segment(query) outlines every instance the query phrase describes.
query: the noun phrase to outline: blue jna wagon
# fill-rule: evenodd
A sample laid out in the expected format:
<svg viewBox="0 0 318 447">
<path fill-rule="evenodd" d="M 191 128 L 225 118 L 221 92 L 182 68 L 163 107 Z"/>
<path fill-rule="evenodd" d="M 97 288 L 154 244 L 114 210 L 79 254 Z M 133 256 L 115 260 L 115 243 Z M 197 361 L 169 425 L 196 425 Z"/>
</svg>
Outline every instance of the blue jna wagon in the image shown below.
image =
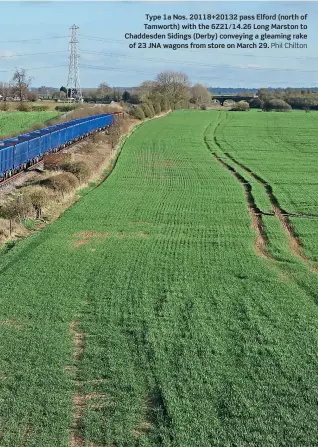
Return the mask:
<svg viewBox="0 0 318 447">
<path fill-rule="evenodd" d="M 14 171 L 14 147 L 12 143 L 4 142 L 0 142 L 0 179 L 14 174 L 13 169 Z"/>
<path fill-rule="evenodd" d="M 85 117 L 62 123 L 14 137 L 6 140 L 0 141 L 0 181 L 11 176 L 20 171 L 27 168 L 41 160 L 44 154 L 51 152 L 55 152 L 97 131 L 102 130 L 110 126 L 114 120 L 114 114 L 102 114 Z"/>
</svg>

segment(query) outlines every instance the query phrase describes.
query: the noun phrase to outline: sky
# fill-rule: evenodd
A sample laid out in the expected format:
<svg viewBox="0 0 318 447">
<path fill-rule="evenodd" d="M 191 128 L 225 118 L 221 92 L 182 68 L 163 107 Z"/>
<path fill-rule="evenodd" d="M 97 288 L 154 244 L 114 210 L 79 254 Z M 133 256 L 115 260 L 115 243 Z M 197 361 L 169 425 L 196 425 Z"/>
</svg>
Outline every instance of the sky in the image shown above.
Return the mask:
<svg viewBox="0 0 318 447">
<path fill-rule="evenodd" d="M 155 79 L 156 75 L 163 70 L 183 71 L 188 75 L 192 83 L 201 83 L 209 87 L 257 88 L 262 87 L 313 87 L 318 85 L 317 69 L 318 65 L 318 2 L 295 1 L 291 2 L 198 2 L 84 2 L 0 2 L 0 82 L 9 82 L 15 68 L 25 68 L 32 79 L 32 87 L 44 86 L 59 87 L 67 84 L 69 53 L 70 27 L 74 24 L 78 25 L 80 76 L 81 88 L 95 88 L 103 81 L 114 87 L 132 87 L 138 85 L 145 80 Z M 125 40 L 125 32 L 137 33 L 144 32 L 145 14 L 157 15 L 170 14 L 236 13 L 240 15 L 271 14 L 308 14 L 308 30 L 307 49 L 216 49 L 194 50 L 132 49 L 128 47 L 129 41 Z M 170 40 L 166 43 L 183 43 L 185 42 Z M 172 31 L 158 31 L 163 34 Z M 282 31 L 269 31 L 274 34 Z M 153 34 L 157 31 L 146 31 Z"/>
</svg>

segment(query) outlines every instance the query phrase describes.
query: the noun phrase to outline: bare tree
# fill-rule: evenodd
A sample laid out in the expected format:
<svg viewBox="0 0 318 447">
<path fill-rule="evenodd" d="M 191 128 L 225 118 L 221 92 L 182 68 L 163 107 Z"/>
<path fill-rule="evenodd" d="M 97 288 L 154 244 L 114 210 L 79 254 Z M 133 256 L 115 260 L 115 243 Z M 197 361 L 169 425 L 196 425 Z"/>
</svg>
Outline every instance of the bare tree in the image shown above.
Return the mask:
<svg viewBox="0 0 318 447">
<path fill-rule="evenodd" d="M 27 100 L 31 102 L 34 102 L 38 100 L 38 95 L 34 92 L 28 92 L 27 96 Z"/>
<path fill-rule="evenodd" d="M 52 96 L 53 96 L 53 99 L 58 100 L 62 100 L 66 98 L 66 93 L 63 91 L 57 91 L 59 92 L 55 92 Z"/>
<path fill-rule="evenodd" d="M 185 73 L 179 72 L 169 71 L 165 71 L 158 74 L 156 78 L 156 82 L 157 84 L 156 89 L 162 94 L 168 96 L 170 101 L 174 104 L 176 104 L 184 100 L 188 100 L 190 96 L 189 91 L 191 85 L 188 77 Z"/>
<path fill-rule="evenodd" d="M 104 97 L 112 93 L 112 90 L 106 82 L 99 84 L 97 91 L 98 96 L 103 98 Z"/>
<path fill-rule="evenodd" d="M 152 96 L 155 91 L 157 87 L 157 81 L 147 80 L 143 82 L 142 83 L 138 88 L 138 92 L 140 100 L 144 101 L 148 99 Z"/>
<path fill-rule="evenodd" d="M 87 91 L 87 97 L 88 97 L 92 100 L 96 102 L 97 101 L 99 96 L 98 91 L 97 89 L 94 89 Z"/>
<path fill-rule="evenodd" d="M 121 98 L 121 94 L 119 89 L 114 87 L 112 93 L 112 100 L 118 102 L 119 102 Z"/>
<path fill-rule="evenodd" d="M 7 103 L 6 103 L 8 98 L 11 97 L 12 93 L 12 88 L 10 84 L 8 83 L 1 83 L 0 86 L 0 94 L 2 97 L 3 102 L 4 100 L 4 109 L 5 111 L 8 107 Z"/>
<path fill-rule="evenodd" d="M 193 102 L 196 104 L 205 105 L 210 103 L 212 99 L 211 93 L 209 91 L 204 85 L 200 84 L 196 84 L 192 87 L 191 91 Z"/>
<path fill-rule="evenodd" d="M 39 95 L 41 96 L 45 96 L 47 93 L 47 88 L 44 86 L 42 86 L 37 89 L 39 90 L 37 90 Z"/>
<path fill-rule="evenodd" d="M 40 86 L 37 90 L 38 95 L 44 97 L 49 97 L 53 95 L 57 91 L 51 87 L 44 86 Z"/>
<path fill-rule="evenodd" d="M 18 96 L 21 103 L 22 103 L 22 101 L 27 99 L 27 97 L 32 79 L 31 77 L 27 77 L 26 70 L 24 69 L 16 69 L 13 76 L 12 81 L 12 90 L 14 94 Z"/>
</svg>

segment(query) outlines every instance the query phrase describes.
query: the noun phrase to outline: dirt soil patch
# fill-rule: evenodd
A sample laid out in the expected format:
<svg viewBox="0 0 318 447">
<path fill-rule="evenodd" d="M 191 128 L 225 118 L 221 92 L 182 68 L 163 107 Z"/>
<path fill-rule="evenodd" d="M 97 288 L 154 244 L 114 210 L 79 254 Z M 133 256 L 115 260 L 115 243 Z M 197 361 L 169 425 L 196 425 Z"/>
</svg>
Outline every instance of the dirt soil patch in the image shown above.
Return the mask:
<svg viewBox="0 0 318 447">
<path fill-rule="evenodd" d="M 24 327 L 23 324 L 22 324 L 16 320 L 10 319 L 6 319 L 4 320 L 0 320 L 0 326 L 4 326 L 18 328 L 22 328 Z"/>
<path fill-rule="evenodd" d="M 80 247 L 88 243 L 93 239 L 98 239 L 96 240 L 100 241 L 104 240 L 107 237 L 111 236 L 111 234 L 106 232 L 107 233 L 101 233 L 89 231 L 84 232 L 77 233 L 76 232 L 75 237 L 80 239 L 75 244 L 76 247 Z"/>
</svg>

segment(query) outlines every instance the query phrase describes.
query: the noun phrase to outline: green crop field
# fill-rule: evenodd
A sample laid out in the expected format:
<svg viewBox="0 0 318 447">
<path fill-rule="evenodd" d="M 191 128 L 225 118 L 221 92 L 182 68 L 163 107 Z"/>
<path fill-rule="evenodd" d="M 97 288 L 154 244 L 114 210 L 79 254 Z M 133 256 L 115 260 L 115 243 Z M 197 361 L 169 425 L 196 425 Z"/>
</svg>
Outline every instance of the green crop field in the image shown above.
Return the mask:
<svg viewBox="0 0 318 447">
<path fill-rule="evenodd" d="M 26 130 L 31 128 L 33 125 L 45 123 L 45 122 L 57 117 L 61 113 L 54 111 L 45 111 L 39 112 L 6 112 L 0 113 L 0 139 L 5 137 L 13 133 L 22 132 Z"/>
<path fill-rule="evenodd" d="M 230 113 L 220 114 L 219 120 L 220 124 L 215 135 L 221 149 L 218 153 L 229 154 L 234 157 L 236 161 L 242 164 L 270 184 L 283 210 L 291 215 L 290 219 L 296 231 L 300 236 L 308 256 L 318 262 L 318 165 L 317 161 L 318 153 L 318 113 L 313 112 L 309 114 L 299 111 L 295 111 L 291 113 L 267 113 L 251 111 L 248 119 L 244 114 Z M 263 211 L 270 211 L 270 204 L 263 202 L 269 198 L 264 193 L 264 189 L 255 179 L 248 177 L 254 184 L 259 206 Z"/>
<path fill-rule="evenodd" d="M 40 232 L 4 251 L 0 258 L 1 285 L 0 306 L 0 447 L 88 447 L 314 447 L 318 438 L 318 348 L 318 276 L 315 270 L 313 236 L 318 221 L 311 217 L 295 217 L 290 214 L 315 214 L 317 209 L 316 158 L 317 114 L 231 113 L 212 111 L 178 111 L 166 117 L 144 123 L 127 141 L 109 178 L 97 188 L 90 191 L 60 218 Z M 299 169 L 295 169 L 288 156 L 297 161 Z M 295 224 L 299 235 L 292 232 Z"/>
</svg>

